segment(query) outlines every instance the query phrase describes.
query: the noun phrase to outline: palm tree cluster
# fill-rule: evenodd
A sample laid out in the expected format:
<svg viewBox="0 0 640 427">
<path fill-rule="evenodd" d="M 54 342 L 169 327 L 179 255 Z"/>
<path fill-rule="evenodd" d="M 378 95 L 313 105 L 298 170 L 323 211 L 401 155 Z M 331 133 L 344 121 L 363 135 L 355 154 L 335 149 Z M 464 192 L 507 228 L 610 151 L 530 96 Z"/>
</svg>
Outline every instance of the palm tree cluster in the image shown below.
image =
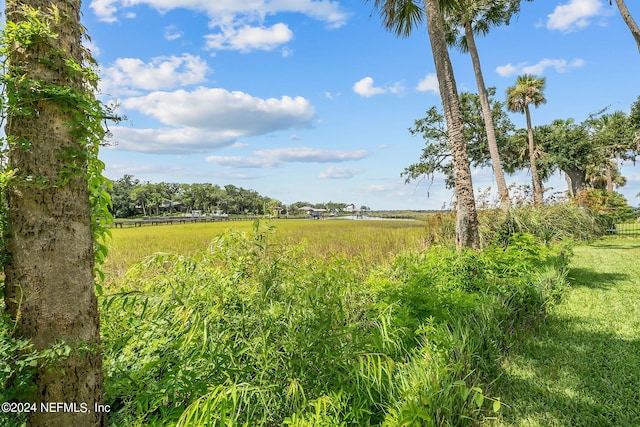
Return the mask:
<svg viewBox="0 0 640 427">
<path fill-rule="evenodd" d="M 511 205 L 495 134 L 488 93 L 485 83 L 475 39 L 475 35 L 486 35 L 492 27 L 508 24 L 513 16 L 519 12 L 522 0 L 425 0 L 421 2 L 414 0 L 372 0 L 374 8 L 380 13 L 384 27 L 400 37 L 407 37 L 426 20 L 447 127 L 448 139 L 453 162 L 455 190 L 457 201 L 457 223 L 456 232 L 458 245 L 476 248 L 478 244 L 477 218 L 470 172 L 463 131 L 463 123 L 454 74 L 446 45 L 455 46 L 471 55 L 487 138 L 487 142 L 502 208 L 507 210 Z M 544 94 L 545 78 L 526 74 L 518 77 L 515 85 L 507 89 L 507 105 L 510 111 L 522 113 L 526 115 L 529 158 L 534 191 L 534 204 L 539 205 L 543 203 L 543 190 L 535 161 L 541 154 L 534 141 L 530 112 L 530 106 L 537 107 L 547 102 Z M 623 0 L 615 0 L 625 22 L 629 27 L 640 49 L 640 33 Z"/>
<path fill-rule="evenodd" d="M 512 15 L 519 10 L 520 0 L 442 0 L 425 0 L 423 6 L 412 0 L 374 0 L 374 7 L 380 12 L 384 27 L 402 37 L 408 37 L 413 30 L 422 24 L 425 16 L 435 65 L 453 159 L 455 190 L 457 201 L 456 239 L 458 246 L 477 248 L 479 244 L 478 223 L 471 175 L 464 136 L 462 115 L 452 66 L 447 48 L 447 44 L 455 44 L 469 51 L 473 60 L 481 101 L 493 166 L 503 207 L 508 208 L 510 203 L 498 152 L 486 88 L 482 74 L 477 50 L 474 38 L 475 33 L 485 34 L 491 26 L 508 22 Z M 457 41 L 456 34 L 464 27 L 464 41 Z"/>
</svg>

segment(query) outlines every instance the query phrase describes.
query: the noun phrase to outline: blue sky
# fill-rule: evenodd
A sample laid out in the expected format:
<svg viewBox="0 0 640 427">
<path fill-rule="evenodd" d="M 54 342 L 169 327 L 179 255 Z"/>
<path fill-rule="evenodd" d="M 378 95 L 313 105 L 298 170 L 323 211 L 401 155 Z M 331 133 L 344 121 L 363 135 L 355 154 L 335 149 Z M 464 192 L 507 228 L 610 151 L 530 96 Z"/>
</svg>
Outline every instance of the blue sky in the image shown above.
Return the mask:
<svg viewBox="0 0 640 427">
<path fill-rule="evenodd" d="M 425 141 L 410 135 L 407 129 L 433 105 L 440 105 L 433 61 L 425 27 L 407 39 L 399 39 L 384 30 L 370 2 L 333 0 L 85 0 L 83 22 L 92 38 L 89 45 L 100 64 L 101 88 L 105 100 L 117 100 L 127 120 L 117 126 L 110 125 L 115 146 L 102 150 L 107 176 L 114 179 L 130 173 L 142 181 L 229 184 L 249 188 L 287 203 L 298 201 L 353 203 L 379 209 L 438 209 L 454 200 L 439 176 L 431 186 L 428 182 L 405 184 L 399 174 L 419 157 Z M 640 54 L 616 7 L 605 0 L 549 0 L 524 3 L 520 15 L 507 27 L 496 28 L 487 36 L 477 40 L 487 86 L 495 86 L 500 100 L 519 74 L 526 72 L 547 77 L 546 104 L 531 112 L 534 125 L 546 124 L 557 118 L 581 120 L 604 107 L 627 112 L 639 93 Z M 452 50 L 451 54 L 459 90 L 477 92 L 469 56 Z M 640 203 L 640 168 L 625 164 L 628 185 L 620 190 L 635 207 Z M 491 169 L 474 170 L 475 188 L 495 187 Z M 508 183 L 529 184 L 529 176 L 524 172 L 507 178 Z M 640 4 L 628 0 L 632 16 L 640 19 Z M 548 184 L 560 191 L 567 187 L 559 176 Z M 525 118 L 514 113 L 511 120 L 523 127 Z"/>
</svg>

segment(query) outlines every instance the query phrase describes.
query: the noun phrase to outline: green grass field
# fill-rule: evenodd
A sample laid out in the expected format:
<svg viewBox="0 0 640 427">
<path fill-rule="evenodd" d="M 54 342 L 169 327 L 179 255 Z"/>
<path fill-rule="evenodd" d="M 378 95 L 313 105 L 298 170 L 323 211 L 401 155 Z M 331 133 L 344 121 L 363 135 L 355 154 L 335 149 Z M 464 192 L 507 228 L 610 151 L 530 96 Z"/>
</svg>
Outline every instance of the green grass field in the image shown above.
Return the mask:
<svg viewBox="0 0 640 427">
<path fill-rule="evenodd" d="M 622 239 L 609 239 L 589 245 L 577 246 L 570 267 L 569 278 L 572 284 L 563 302 L 555 308 L 547 320 L 536 329 L 525 335 L 519 343 L 513 346 L 511 354 L 503 363 L 504 372 L 498 383 L 497 392 L 510 407 L 505 409 L 501 425 L 526 426 L 618 426 L 640 426 L 640 240 Z"/>
<path fill-rule="evenodd" d="M 262 220 L 262 224 L 275 227 L 278 241 L 293 244 L 303 243 L 310 255 L 326 259 L 332 256 L 346 256 L 357 262 L 370 264 L 384 262 L 401 251 L 425 248 L 424 235 L 425 226 L 423 221 L 337 220 Z M 104 270 L 117 278 L 122 275 L 131 264 L 157 252 L 162 252 L 187 255 L 206 248 L 214 237 L 228 230 L 239 230 L 250 231 L 253 225 L 253 221 L 238 221 L 172 225 L 151 226 L 132 228 L 112 229 L 112 238 L 108 239 L 109 253 Z"/>
</svg>

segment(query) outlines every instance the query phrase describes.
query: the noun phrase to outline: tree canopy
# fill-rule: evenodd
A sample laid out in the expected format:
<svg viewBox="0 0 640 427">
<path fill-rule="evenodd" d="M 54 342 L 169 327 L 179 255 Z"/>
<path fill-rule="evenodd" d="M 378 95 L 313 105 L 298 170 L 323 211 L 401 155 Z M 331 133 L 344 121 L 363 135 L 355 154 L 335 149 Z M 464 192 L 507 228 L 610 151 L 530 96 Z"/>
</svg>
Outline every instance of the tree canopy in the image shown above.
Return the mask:
<svg viewBox="0 0 640 427">
<path fill-rule="evenodd" d="M 444 174 L 447 188 L 452 188 L 454 184 L 452 160 L 448 143 L 448 136 L 444 117 L 439 107 L 433 106 L 426 113 L 425 117 L 415 121 L 414 126 L 408 130 L 413 135 L 421 135 L 425 141 L 425 146 L 418 162 L 410 165 L 401 174 L 407 183 L 425 177 L 433 179 L 437 173 Z M 464 132 L 470 164 L 474 167 L 485 167 L 490 165 L 491 161 L 480 103 L 479 96 L 468 92 L 462 92 L 459 96 L 461 108 L 465 125 Z M 511 135 L 515 130 L 515 126 L 506 113 L 503 103 L 494 99 L 496 88 L 489 88 L 491 109 L 498 146 L 502 154 L 501 159 L 504 170 L 509 173 L 513 173 L 521 167 L 520 155 Z"/>
</svg>

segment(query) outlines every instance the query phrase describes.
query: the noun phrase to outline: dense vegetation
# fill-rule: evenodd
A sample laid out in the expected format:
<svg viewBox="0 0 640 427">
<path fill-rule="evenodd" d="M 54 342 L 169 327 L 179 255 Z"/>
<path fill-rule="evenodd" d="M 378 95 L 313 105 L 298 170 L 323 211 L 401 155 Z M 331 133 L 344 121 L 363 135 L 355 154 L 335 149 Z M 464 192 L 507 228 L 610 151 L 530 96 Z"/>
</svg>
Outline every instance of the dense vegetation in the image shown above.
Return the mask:
<svg viewBox="0 0 640 427">
<path fill-rule="evenodd" d="M 107 394 L 117 425 L 164 425 L 178 421 L 183 425 L 225 425 L 231 420 L 240 425 L 398 425 L 408 420 L 448 420 L 454 425 L 465 425 L 467 417 L 478 419 L 488 399 L 479 387 L 494 368 L 495 360 L 509 333 L 541 315 L 561 284 L 566 260 L 560 248 L 543 246 L 533 235 L 512 235 L 506 247 L 492 247 L 481 253 L 443 248 L 399 255 L 392 263 L 360 271 L 344 257 L 323 260 L 307 257 L 304 246 L 273 243 L 270 230 L 256 226 L 251 232 L 232 231 L 215 237 L 208 249 L 189 256 L 158 254 L 132 268 L 115 293 L 113 289 L 103 298 L 103 334 L 106 348 Z"/>
<path fill-rule="evenodd" d="M 234 186 L 230 184 L 224 186 L 208 183 L 195 183 L 191 184 L 162 182 L 158 183 L 142 182 L 130 175 L 126 175 L 113 181 L 109 191 L 112 202 L 111 210 L 114 216 L 120 218 L 126 218 L 141 215 L 179 214 L 196 210 L 206 213 L 216 212 L 230 214 L 238 214 L 277 215 L 289 213 L 293 214 L 304 213 L 303 207 L 323 208 L 329 211 L 342 212 L 350 205 L 340 202 L 311 203 L 304 201 L 295 202 L 288 206 L 284 206 L 280 201 L 267 196 L 260 195 L 257 191 Z M 363 206 L 357 208 L 351 204 L 351 210 L 368 211 L 369 207 Z"/>
<path fill-rule="evenodd" d="M 112 257 L 105 267 L 112 274 L 103 287 L 100 302 L 104 352 L 106 403 L 111 406 L 110 422 L 114 425 L 318 425 L 467 425 L 494 417 L 502 404 L 491 388 L 502 352 L 510 347 L 514 333 L 537 322 L 560 297 L 565 281 L 570 248 L 558 242 L 561 237 L 589 237 L 598 227 L 584 209 L 563 204 L 538 213 L 514 210 L 507 218 L 498 212 L 484 217 L 485 248 L 481 252 L 454 249 L 448 236 L 448 217 L 435 215 L 425 230 L 423 221 L 276 221 L 271 225 L 242 223 L 223 233 L 220 224 L 113 230 Z M 1 398 L 19 397 L 29 379 L 9 365 L 2 365 L 3 376 L 17 379 Z M 3 338 L 0 350 L 6 355 L 18 345 L 25 349 L 24 367 L 36 359 L 27 344 Z"/>
<path fill-rule="evenodd" d="M 115 426 L 180 425 L 291 425 L 295 426 L 384 425 L 467 425 L 499 419 L 506 405 L 514 404 L 494 383 L 502 370 L 503 356 L 514 344 L 514 338 L 546 316 L 560 299 L 567 284 L 567 267 L 572 249 L 568 242 L 593 238 L 607 227 L 583 207 L 566 203 L 538 209 L 522 208 L 505 212 L 488 210 L 482 212 L 483 251 L 455 250 L 455 216 L 447 213 L 433 214 L 426 221 L 328 221 L 274 220 L 268 223 L 215 223 L 112 230 L 111 255 L 104 268 L 109 275 L 100 289 L 101 326 L 104 350 L 106 403 L 111 406 L 110 423 Z M 3 321 L 2 361 L 19 348 L 25 355 L 16 362 L 0 364 L 3 383 L 10 385 L 0 395 L 3 400 L 20 399 L 28 389 L 30 364 L 64 354 L 64 347 L 37 356 L 26 342 L 8 338 L 12 323 Z"/>
<path fill-rule="evenodd" d="M 543 205 L 536 158 L 547 159 L 547 171 L 562 170 L 568 176 L 572 196 L 592 212 L 574 206 L 488 215 L 480 238 L 464 125 L 472 124 L 462 116 L 437 0 L 424 3 L 448 130 L 446 146 L 453 160 L 457 205 L 456 225 L 445 213 L 430 220 L 420 248 L 372 253 L 361 247 L 356 262 L 342 250 L 360 240 L 340 233 L 340 251 L 318 253 L 314 238 L 299 244 L 273 235 L 273 229 L 256 224 L 250 232 L 234 230 L 214 236 L 208 245 L 189 254 L 157 254 L 127 266 L 127 272 L 97 285 L 99 300 L 94 294 L 94 261 L 100 264 L 107 252 L 101 242 L 112 214 L 122 216 L 195 210 L 270 215 L 281 212 L 280 202 L 232 185 L 140 183 L 125 175 L 107 196 L 98 150 L 106 134 L 101 122 L 114 117 L 94 97 L 98 79 L 89 52 L 81 47 L 80 2 L 9 2 L 2 47 L 4 88 L 0 121 L 7 119 L 2 176 L 1 218 L 5 275 L 2 291 L 5 303 L 0 324 L 0 397 L 3 402 L 103 403 L 102 355 L 104 360 L 106 402 L 113 425 L 388 425 L 469 425 L 489 418 L 502 407 L 490 388 L 502 352 L 510 347 L 512 335 L 543 317 L 563 293 L 569 249 L 560 238 L 584 238 L 616 225 L 621 201 L 609 193 L 624 180 L 616 174 L 616 162 L 638 157 L 637 108 L 628 117 L 621 113 L 601 116 L 582 129 L 567 119 L 537 130 L 535 145 L 527 107 L 543 101 L 544 79 L 538 79 L 538 101 L 527 95 L 516 108 L 508 98 L 509 109 L 527 113 L 529 155 L 536 205 Z M 104 424 L 102 411 L 64 411 L 55 416 L 28 414 L 30 425 Z M 386 26 L 408 34 L 413 26 L 396 18 L 420 17 L 422 10 L 414 2 L 376 1 L 376 8 L 385 2 Z M 471 16 L 447 9 L 452 24 L 473 32 Z M 25 420 L 3 408 L 1 423 L 18 426 Z M 495 172 L 501 169 L 496 147 L 486 135 Z M 520 3 L 512 0 L 506 15 L 489 24 L 507 22 Z M 485 125 L 491 121 L 486 94 L 481 90 Z M 608 193 L 577 193 L 586 186 L 607 189 Z M 458 250 L 451 248 L 449 236 L 454 229 Z M 395 6 L 410 7 L 397 16 Z M 508 193 L 500 190 L 505 209 Z M 103 324 L 99 331 L 98 303 Z"/>
<path fill-rule="evenodd" d="M 620 111 L 608 112 L 606 108 L 590 116 L 580 123 L 571 118 L 554 120 L 551 124 L 536 126 L 532 129 L 535 145 L 536 171 L 543 183 L 560 171 L 567 179 L 569 196 L 575 197 L 579 191 L 586 189 L 597 189 L 613 192 L 614 188 L 624 186 L 627 181 L 618 168 L 621 162 L 635 159 L 640 152 L 640 96 L 630 107 L 629 115 Z M 410 131 L 412 135 L 421 135 L 425 140 L 425 146 L 419 160 L 406 168 L 402 174 L 408 182 L 428 176 L 432 180 L 436 173 L 445 174 L 447 187 L 454 188 L 453 163 L 451 158 L 445 119 L 439 108 L 432 106 L 426 113 L 425 117 L 415 121 Z M 531 164 L 527 142 L 527 129 L 517 129 L 506 113 L 507 104 L 495 100 L 495 88 L 489 88 L 492 119 L 495 126 L 495 135 L 500 154 L 502 168 L 508 173 L 529 169 Z M 465 138 L 468 143 L 469 163 L 475 167 L 486 167 L 492 164 L 478 95 L 462 91 L 459 96 L 465 127 Z"/>
<path fill-rule="evenodd" d="M 206 212 L 218 211 L 231 214 L 246 213 L 267 214 L 269 209 L 273 210 L 281 202 L 259 194 L 253 190 L 249 190 L 231 185 L 221 186 L 208 183 L 191 184 L 171 183 L 163 182 L 159 183 L 141 182 L 130 174 L 113 181 L 113 186 L 110 191 L 113 204 L 113 215 L 120 218 L 130 217 L 142 214 L 146 215 L 169 214 L 199 210 Z"/>
</svg>

